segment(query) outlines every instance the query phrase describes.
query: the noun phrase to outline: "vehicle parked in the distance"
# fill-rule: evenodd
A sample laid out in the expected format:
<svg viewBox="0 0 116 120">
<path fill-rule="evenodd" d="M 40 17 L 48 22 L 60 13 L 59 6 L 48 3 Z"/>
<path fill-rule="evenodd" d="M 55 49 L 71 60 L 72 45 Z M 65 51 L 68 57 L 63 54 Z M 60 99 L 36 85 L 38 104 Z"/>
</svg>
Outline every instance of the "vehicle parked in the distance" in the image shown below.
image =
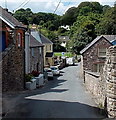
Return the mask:
<svg viewBox="0 0 116 120">
<path fill-rule="evenodd" d="M 53 73 L 53 75 L 60 75 L 60 72 L 58 66 L 52 66 L 50 67 Z"/>
<path fill-rule="evenodd" d="M 53 79 L 53 73 L 51 69 L 49 68 L 44 68 L 44 71 L 47 72 L 48 80 L 49 78 Z"/>
<path fill-rule="evenodd" d="M 72 57 L 70 58 L 66 58 L 66 64 L 69 65 L 74 65 L 74 58 Z"/>
</svg>

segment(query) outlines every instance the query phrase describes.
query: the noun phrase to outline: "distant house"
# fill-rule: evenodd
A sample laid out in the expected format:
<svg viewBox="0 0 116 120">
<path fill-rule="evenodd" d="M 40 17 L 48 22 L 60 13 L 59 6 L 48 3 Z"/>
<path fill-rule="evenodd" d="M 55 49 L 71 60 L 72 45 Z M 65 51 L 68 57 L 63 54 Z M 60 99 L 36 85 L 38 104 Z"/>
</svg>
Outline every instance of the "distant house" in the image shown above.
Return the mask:
<svg viewBox="0 0 116 120">
<path fill-rule="evenodd" d="M 51 66 L 54 65 L 54 58 L 53 47 L 53 43 L 47 38 L 43 35 L 41 33 L 41 41 L 44 46 L 44 66 L 49 65 Z"/>
<path fill-rule="evenodd" d="M 82 69 L 82 73 L 85 69 L 86 70 L 93 72 L 99 72 L 101 71 L 105 61 L 106 57 L 106 52 L 108 48 L 112 45 L 113 45 L 112 42 L 112 40 L 116 38 L 116 35 L 103 35 L 99 36 L 96 38 L 82 50 L 80 52 L 82 56 L 81 57 Z"/>
<path fill-rule="evenodd" d="M 71 30 L 70 29 L 69 25 L 65 25 L 67 26 L 60 26 L 60 28 L 63 28 L 67 30 Z"/>
<path fill-rule="evenodd" d="M 44 45 L 44 66 L 51 65 L 49 66 L 54 65 L 54 60 L 53 47 L 53 43 L 47 38 L 43 35 L 41 34 L 37 31 L 32 31 L 31 33 L 33 37 L 37 39 L 38 41 Z"/>
<path fill-rule="evenodd" d="M 66 47 L 67 42 L 70 40 L 68 36 L 61 36 L 57 37 L 60 39 L 58 39 L 60 43 L 61 41 L 61 46 Z"/>
<path fill-rule="evenodd" d="M 17 20 L 9 13 L 1 7 L 0 8 L 0 42 L 0 53 L 2 56 L 1 60 L 0 58 L 0 63 L 2 63 L 2 77 L 0 74 L 0 78 L 2 78 L 2 88 L 3 92 L 10 91 L 22 90 L 24 87 L 24 76 L 25 70 L 24 63 L 25 65 L 24 54 L 24 47 L 25 47 L 24 43 L 25 33 L 26 29 L 23 24 L 22 24 Z"/>
</svg>

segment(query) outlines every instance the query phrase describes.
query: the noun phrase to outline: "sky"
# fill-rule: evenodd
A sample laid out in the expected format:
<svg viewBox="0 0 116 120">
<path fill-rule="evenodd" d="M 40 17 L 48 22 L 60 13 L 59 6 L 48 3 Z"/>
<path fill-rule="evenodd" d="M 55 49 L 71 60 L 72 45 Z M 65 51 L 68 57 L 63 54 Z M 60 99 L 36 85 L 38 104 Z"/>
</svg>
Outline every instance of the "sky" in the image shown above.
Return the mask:
<svg viewBox="0 0 116 120">
<path fill-rule="evenodd" d="M 103 5 L 108 5 L 113 6 L 113 5 L 116 0 L 0 0 L 0 7 L 1 5 L 4 9 L 7 5 L 7 7 L 9 10 L 9 11 L 13 12 L 13 10 L 15 11 L 20 8 L 31 8 L 31 9 L 34 13 L 41 12 L 54 13 L 55 10 L 57 11 L 55 13 L 59 15 L 63 15 L 66 11 L 67 10 L 69 9 L 67 8 L 73 7 L 77 7 L 81 2 L 86 1 L 96 1 Z M 56 7 L 58 6 L 58 9 L 56 10 Z M 59 6 L 57 5 L 59 4 Z M 59 3 L 60 2 L 60 5 Z"/>
</svg>

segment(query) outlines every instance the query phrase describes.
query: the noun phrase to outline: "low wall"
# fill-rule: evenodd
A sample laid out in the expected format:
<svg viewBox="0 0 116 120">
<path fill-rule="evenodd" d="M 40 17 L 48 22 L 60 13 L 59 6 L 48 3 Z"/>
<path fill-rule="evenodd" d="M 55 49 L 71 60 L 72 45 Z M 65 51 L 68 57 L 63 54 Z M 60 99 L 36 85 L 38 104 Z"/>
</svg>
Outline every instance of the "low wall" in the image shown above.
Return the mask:
<svg viewBox="0 0 116 120">
<path fill-rule="evenodd" d="M 106 84 L 106 90 L 107 102 L 107 106 L 108 116 L 111 118 L 116 118 L 116 46 L 111 46 L 108 50 L 107 55 L 107 59 L 105 64 L 104 69 Z"/>
<path fill-rule="evenodd" d="M 106 61 L 104 66 L 103 71 L 101 74 L 93 73 L 95 72 L 84 71 L 84 78 L 86 86 L 87 89 L 92 93 L 95 98 L 96 103 L 100 106 L 99 107 L 105 108 L 107 111 L 109 119 L 110 118 L 116 118 L 116 46 L 112 46 L 108 49 Z"/>
<path fill-rule="evenodd" d="M 95 99 L 96 105 L 97 103 L 99 107 L 104 108 L 105 108 L 104 104 L 105 106 L 105 97 L 106 99 L 105 90 L 105 86 L 104 82 L 101 78 L 100 74 L 93 72 L 86 71 L 84 72 L 85 76 L 85 84 L 88 91 L 90 91 Z"/>
</svg>

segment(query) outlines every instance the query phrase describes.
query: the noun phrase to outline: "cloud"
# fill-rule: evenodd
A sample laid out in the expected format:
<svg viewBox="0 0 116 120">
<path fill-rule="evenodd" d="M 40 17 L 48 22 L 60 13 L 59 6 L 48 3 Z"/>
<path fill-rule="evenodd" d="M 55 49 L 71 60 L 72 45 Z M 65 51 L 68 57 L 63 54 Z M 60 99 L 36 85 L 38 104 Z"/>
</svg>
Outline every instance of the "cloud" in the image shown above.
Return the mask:
<svg viewBox="0 0 116 120">
<path fill-rule="evenodd" d="M 28 0 L 6 0 L 7 2 L 7 6 L 10 11 L 16 10 L 16 8 L 20 6 L 24 1 L 26 1 L 25 4 L 28 1 L 30 2 L 23 7 L 23 5 L 20 7 L 27 8 L 31 8 L 33 12 L 48 12 L 53 13 L 60 0 L 30 0 L 30 1 Z M 95 1 L 99 2 L 104 5 L 105 4 L 109 5 L 113 5 L 115 1 L 116 0 L 61 0 L 62 1 L 59 6 L 56 12 L 56 14 L 62 15 L 68 8 L 76 6 L 74 7 L 77 7 L 81 2 L 86 1 Z M 5 0 L 0 0 L 0 5 L 3 7 L 5 7 Z"/>
</svg>

